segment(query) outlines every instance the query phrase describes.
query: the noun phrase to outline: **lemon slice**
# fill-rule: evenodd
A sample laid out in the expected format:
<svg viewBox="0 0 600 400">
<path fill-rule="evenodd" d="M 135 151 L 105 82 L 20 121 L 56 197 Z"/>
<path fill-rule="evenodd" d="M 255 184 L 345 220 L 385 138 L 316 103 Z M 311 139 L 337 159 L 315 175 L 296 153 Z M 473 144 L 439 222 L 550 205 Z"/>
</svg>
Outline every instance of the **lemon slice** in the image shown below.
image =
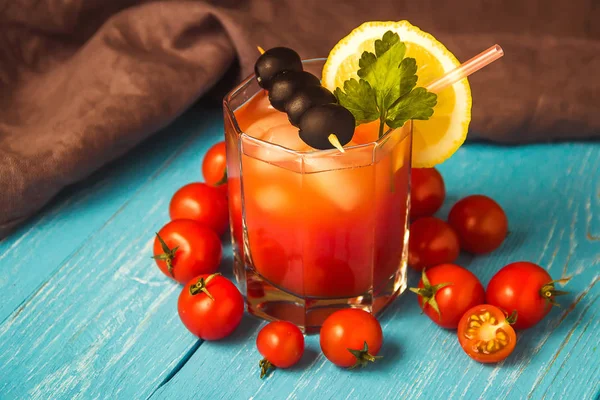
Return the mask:
<svg viewBox="0 0 600 400">
<path fill-rule="evenodd" d="M 343 86 L 344 81 L 351 78 L 358 79 L 359 60 L 363 51 L 374 52 L 374 42 L 382 37 L 385 32 L 394 31 L 407 46 L 406 57 L 415 57 L 418 68 L 418 77 L 417 86 L 424 86 L 461 64 L 454 55 L 441 43 L 432 36 L 406 21 L 389 22 L 367 22 L 361 25 L 335 45 L 328 57 L 322 72 L 322 84 L 331 91 Z M 439 92 L 433 116 L 427 121 L 414 120 L 412 167 L 432 167 L 448 159 L 465 141 L 471 117 L 472 100 L 470 86 L 466 78 Z"/>
</svg>

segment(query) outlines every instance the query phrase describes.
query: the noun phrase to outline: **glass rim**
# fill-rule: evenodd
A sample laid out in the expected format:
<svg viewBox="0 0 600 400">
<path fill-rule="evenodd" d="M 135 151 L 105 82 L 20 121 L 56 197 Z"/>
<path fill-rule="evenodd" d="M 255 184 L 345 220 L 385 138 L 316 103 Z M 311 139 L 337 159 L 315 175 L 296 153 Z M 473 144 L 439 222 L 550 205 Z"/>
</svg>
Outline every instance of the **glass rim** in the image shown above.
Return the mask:
<svg viewBox="0 0 600 400">
<path fill-rule="evenodd" d="M 324 156 L 331 154 L 340 154 L 339 150 L 335 149 L 322 150 L 316 149 L 300 151 L 296 150 L 260 139 L 251 136 L 242 131 L 235 115 L 235 111 L 230 106 L 231 101 L 252 83 L 256 75 L 253 73 L 246 78 L 224 96 L 223 105 L 237 134 L 256 143 L 269 147 L 273 147 L 291 154 L 294 154 L 300 157 L 318 154 Z M 397 130 L 405 129 L 407 132 L 398 139 L 401 140 L 412 133 L 413 127 L 412 121 L 410 120 L 401 127 L 394 129 L 390 128 L 386 133 L 377 140 L 343 148 L 347 152 L 352 152 L 372 146 L 377 146 L 389 139 L 391 133 Z M 311 64 L 320 62 L 324 62 L 328 59 L 322 57 L 301 60 L 303 64 Z M 260 90 L 250 96 L 250 99 L 258 94 Z M 407 125 L 410 124 L 406 130 Z"/>
</svg>

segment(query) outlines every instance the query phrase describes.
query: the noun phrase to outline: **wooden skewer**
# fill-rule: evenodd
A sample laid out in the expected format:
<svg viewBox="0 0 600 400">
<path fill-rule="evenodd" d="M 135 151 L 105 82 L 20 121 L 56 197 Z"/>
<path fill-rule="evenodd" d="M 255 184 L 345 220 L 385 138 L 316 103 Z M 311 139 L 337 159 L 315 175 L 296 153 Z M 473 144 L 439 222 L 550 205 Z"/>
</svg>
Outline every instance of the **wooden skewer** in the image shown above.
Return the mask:
<svg viewBox="0 0 600 400">
<path fill-rule="evenodd" d="M 334 134 L 330 134 L 328 137 L 328 141 L 337 149 L 341 152 L 344 153 L 346 152 L 339 141 L 338 137 Z"/>
<path fill-rule="evenodd" d="M 261 55 L 265 53 L 265 51 L 261 46 L 257 46 L 257 48 Z"/>
</svg>

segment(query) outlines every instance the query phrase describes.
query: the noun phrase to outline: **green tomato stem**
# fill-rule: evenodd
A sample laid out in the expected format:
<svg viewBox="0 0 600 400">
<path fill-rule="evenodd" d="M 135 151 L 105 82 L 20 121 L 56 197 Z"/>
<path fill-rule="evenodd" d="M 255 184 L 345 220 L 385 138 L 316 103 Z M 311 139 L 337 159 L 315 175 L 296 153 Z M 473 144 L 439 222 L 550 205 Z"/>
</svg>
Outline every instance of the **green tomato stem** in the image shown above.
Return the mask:
<svg viewBox="0 0 600 400">
<path fill-rule="evenodd" d="M 173 267 L 174 269 L 173 262 L 174 258 L 179 246 L 177 246 L 172 249 L 170 249 L 166 243 L 157 232 L 156 235 L 163 251 L 163 253 L 152 257 L 153 259 L 161 260 L 165 262 L 170 275 L 174 278 L 174 274 Z"/>
<path fill-rule="evenodd" d="M 348 369 L 354 369 L 358 367 L 362 368 L 362 367 L 366 366 L 369 362 L 373 363 L 377 360 L 383 358 L 382 356 L 376 356 L 369 353 L 368 345 L 365 340 L 362 350 L 357 350 L 348 348 L 347 350 L 356 358 L 356 363 Z"/>
<path fill-rule="evenodd" d="M 259 366 L 261 371 L 260 376 L 261 380 L 262 379 L 272 370 L 276 369 L 276 367 L 269 361 L 265 358 L 263 358 L 263 359 L 259 361 Z"/>
<path fill-rule="evenodd" d="M 208 283 L 217 276 L 222 275 L 219 273 L 215 273 L 210 275 L 205 279 L 203 277 L 199 278 L 197 282 L 189 287 L 189 291 L 192 296 L 202 293 L 206 294 L 210 299 L 214 301 L 214 298 L 208 290 L 207 287 Z"/>
</svg>

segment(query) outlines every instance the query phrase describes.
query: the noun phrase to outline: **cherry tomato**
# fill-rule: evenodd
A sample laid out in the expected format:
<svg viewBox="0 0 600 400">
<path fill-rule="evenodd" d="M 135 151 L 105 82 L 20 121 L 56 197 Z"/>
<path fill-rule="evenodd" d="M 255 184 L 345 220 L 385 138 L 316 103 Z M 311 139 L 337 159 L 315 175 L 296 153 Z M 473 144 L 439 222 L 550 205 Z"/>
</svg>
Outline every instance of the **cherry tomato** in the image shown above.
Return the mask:
<svg viewBox="0 0 600 400">
<path fill-rule="evenodd" d="M 368 362 L 373 362 L 382 357 L 377 356 L 383 343 L 383 334 L 380 324 L 374 316 L 364 310 L 351 308 L 337 311 L 331 314 L 324 322 L 320 331 L 320 346 L 327 359 L 339 367 L 364 367 Z"/>
<path fill-rule="evenodd" d="M 458 237 L 452 228 L 446 223 L 440 219 L 433 217 L 424 217 L 413 222 L 410 227 L 408 263 L 415 270 L 420 271 L 426 267 L 455 261 L 459 254 L 460 250 Z"/>
<path fill-rule="evenodd" d="M 417 288 L 409 289 L 418 294 L 418 302 L 424 313 L 435 323 L 443 328 L 456 329 L 461 318 L 468 309 L 485 302 L 485 291 L 477 277 L 470 271 L 460 266 L 453 264 L 443 264 L 423 270 L 422 277 Z"/>
<path fill-rule="evenodd" d="M 261 378 L 263 378 L 271 368 L 288 368 L 296 364 L 302 357 L 304 350 L 304 338 L 302 333 L 296 325 L 286 321 L 273 321 L 262 328 L 257 337 L 256 344 L 260 353 L 264 358 L 259 364 L 261 371 Z"/>
<path fill-rule="evenodd" d="M 442 205 L 445 198 L 445 187 L 443 179 L 440 173 L 434 168 L 413 168 L 411 171 L 411 187 L 410 218 L 414 220 L 421 217 L 432 216 Z"/>
<path fill-rule="evenodd" d="M 238 289 L 231 281 L 217 273 L 210 275 L 204 274 L 190 280 L 183 288 L 178 300 L 178 310 L 180 318 L 186 328 L 195 335 L 204 340 L 217 340 L 227 337 L 237 328 L 241 321 L 244 310 L 244 300 Z"/>
<path fill-rule="evenodd" d="M 217 187 L 225 196 L 227 200 L 229 198 L 229 194 L 228 183 L 225 183 L 218 186 Z"/>
<path fill-rule="evenodd" d="M 205 155 L 202 165 L 202 173 L 206 184 L 218 188 L 228 197 L 226 161 L 226 145 L 224 141 L 221 141 L 212 146 Z"/>
<path fill-rule="evenodd" d="M 481 195 L 473 195 L 464 198 L 457 202 L 452 208 L 449 214 L 448 220 L 449 224 L 453 227 L 459 237 L 461 248 L 469 252 L 476 254 L 488 253 L 499 247 L 507 235 L 508 229 L 508 223 L 507 218 L 503 210 L 495 201 L 488 197 Z"/>
<path fill-rule="evenodd" d="M 227 199 L 221 190 L 207 185 L 203 183 L 191 183 L 180 188 L 174 195 L 171 200 L 169 210 L 171 219 L 192 219 L 197 221 L 214 230 L 218 235 L 222 235 L 228 229 L 228 208 Z"/>
<path fill-rule="evenodd" d="M 568 293 L 554 289 L 554 284 L 558 282 L 565 283 L 566 279 L 554 281 L 545 269 L 531 262 L 516 262 L 507 265 L 498 271 L 489 282 L 486 293 L 487 302 L 508 312 L 517 311 L 517 319 L 513 327 L 518 330 L 530 328 L 535 325 L 545 317 L 556 303 L 555 297 Z"/>
<path fill-rule="evenodd" d="M 207 185 L 214 186 L 218 186 L 226 182 L 227 178 L 226 169 L 226 146 L 224 141 L 221 141 L 212 146 L 205 155 L 202 165 L 202 174 Z"/>
<path fill-rule="evenodd" d="M 467 355 L 478 362 L 485 363 L 493 363 L 501 361 L 505 359 L 513 352 L 516 342 L 516 335 L 510 320 L 507 319 L 503 311 L 494 306 L 486 304 L 482 304 L 469 309 L 460 320 L 457 332 L 459 343 Z"/>
<path fill-rule="evenodd" d="M 190 279 L 201 274 L 211 274 L 216 272 L 221 261 L 222 255 L 221 241 L 214 231 L 193 220 L 180 219 L 168 222 L 157 234 L 154 241 L 153 254 L 157 265 L 164 274 L 182 284 L 186 284 Z"/>
</svg>

